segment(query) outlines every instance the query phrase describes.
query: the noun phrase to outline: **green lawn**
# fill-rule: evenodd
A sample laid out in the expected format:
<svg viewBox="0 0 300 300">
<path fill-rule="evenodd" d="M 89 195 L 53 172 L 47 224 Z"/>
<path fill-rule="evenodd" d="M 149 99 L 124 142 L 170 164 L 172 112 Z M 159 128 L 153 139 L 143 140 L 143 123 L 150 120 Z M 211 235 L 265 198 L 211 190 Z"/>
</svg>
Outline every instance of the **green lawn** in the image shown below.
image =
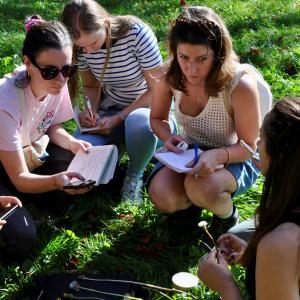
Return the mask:
<svg viewBox="0 0 300 300">
<path fill-rule="evenodd" d="M 25 299 L 35 275 L 60 271 L 75 271 L 109 273 L 130 273 L 136 280 L 171 287 L 171 276 L 178 271 L 190 271 L 195 273 L 198 259 L 206 250 L 198 240 L 192 243 L 170 242 L 170 237 L 165 228 L 165 218 L 156 212 L 145 194 L 145 204 L 137 208 L 121 203 L 115 193 L 111 193 L 120 182 L 117 182 L 74 201 L 74 208 L 65 218 L 54 225 L 45 214 L 41 216 L 38 241 L 22 268 L 16 264 L 8 265 L 3 260 L 0 264 L 0 299 Z M 242 61 L 254 64 L 263 74 L 271 86 L 275 101 L 286 95 L 300 95 L 300 1 L 278 0 L 246 0 L 194 1 L 190 0 L 188 5 L 200 3 L 211 7 L 225 19 L 234 41 L 234 46 Z M 0 75 L 7 73 L 20 63 L 20 51 L 24 34 L 23 19 L 28 15 L 39 14 L 46 19 L 57 19 L 66 1 L 62 0 L 42 1 L 0 0 Z M 154 30 L 158 38 L 163 56 L 167 58 L 166 45 L 166 37 L 170 21 L 179 13 L 178 0 L 154 0 L 150 1 L 130 0 L 102 0 L 101 2 L 112 14 L 134 14 L 145 20 Z M 235 199 L 243 220 L 253 214 L 260 196 L 262 179 L 249 192 Z M 200 299 L 218 299 L 218 297 L 200 285 L 191 292 Z M 241 285 L 244 274 L 240 268 L 234 268 L 235 275 Z M 175 295 L 167 294 L 174 299 L 190 299 L 189 295 Z M 153 292 L 151 299 L 162 299 L 167 297 Z M 121 162 L 121 169 L 126 168 L 126 156 Z M 209 220 L 210 215 L 203 211 L 203 218 Z M 74 123 L 67 124 L 69 130 L 73 130 Z M 151 165 L 146 172 L 150 173 Z"/>
</svg>

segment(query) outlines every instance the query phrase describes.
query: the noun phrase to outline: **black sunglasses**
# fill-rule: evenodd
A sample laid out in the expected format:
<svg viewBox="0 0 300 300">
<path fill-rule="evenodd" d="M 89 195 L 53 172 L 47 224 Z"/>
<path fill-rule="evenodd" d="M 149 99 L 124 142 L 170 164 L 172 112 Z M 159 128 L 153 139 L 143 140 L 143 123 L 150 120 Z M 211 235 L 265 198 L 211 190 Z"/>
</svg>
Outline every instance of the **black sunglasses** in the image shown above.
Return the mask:
<svg viewBox="0 0 300 300">
<path fill-rule="evenodd" d="M 36 68 L 40 71 L 41 75 L 44 80 L 51 80 L 57 77 L 60 72 L 62 73 L 62 74 L 65 78 L 70 77 L 76 73 L 78 66 L 77 64 L 71 65 L 66 65 L 64 66 L 60 69 L 56 67 L 45 67 L 43 68 L 37 65 L 37 63 L 33 60 L 31 60 L 31 61 Z"/>
</svg>

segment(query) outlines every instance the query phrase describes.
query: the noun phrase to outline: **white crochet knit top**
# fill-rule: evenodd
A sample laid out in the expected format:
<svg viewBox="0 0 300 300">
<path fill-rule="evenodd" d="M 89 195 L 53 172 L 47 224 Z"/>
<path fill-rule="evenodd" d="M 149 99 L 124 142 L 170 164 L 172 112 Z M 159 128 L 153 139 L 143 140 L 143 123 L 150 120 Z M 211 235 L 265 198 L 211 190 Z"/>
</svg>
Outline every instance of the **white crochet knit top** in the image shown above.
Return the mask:
<svg viewBox="0 0 300 300">
<path fill-rule="evenodd" d="M 176 119 L 180 129 L 181 135 L 190 143 L 197 143 L 200 147 L 215 148 L 228 146 L 236 143 L 238 139 L 237 136 L 234 123 L 234 119 L 228 114 L 224 102 L 224 91 L 220 92 L 217 97 L 210 97 L 204 109 L 195 117 L 183 114 L 180 110 L 180 103 L 183 93 L 177 90 L 173 90 L 175 105 L 174 110 Z"/>
</svg>

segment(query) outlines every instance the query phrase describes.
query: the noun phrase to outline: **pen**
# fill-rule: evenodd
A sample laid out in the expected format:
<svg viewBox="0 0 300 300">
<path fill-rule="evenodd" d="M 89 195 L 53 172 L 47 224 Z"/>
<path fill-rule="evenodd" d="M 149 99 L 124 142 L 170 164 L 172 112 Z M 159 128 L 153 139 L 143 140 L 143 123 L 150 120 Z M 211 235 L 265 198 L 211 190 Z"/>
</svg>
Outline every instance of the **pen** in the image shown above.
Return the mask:
<svg viewBox="0 0 300 300">
<path fill-rule="evenodd" d="M 196 144 L 194 144 L 194 165 L 196 165 L 198 161 L 198 145 Z"/>
<path fill-rule="evenodd" d="M 93 116 L 91 104 L 88 96 L 86 96 L 85 100 L 86 98 L 86 103 L 89 114 L 93 121 Z"/>
<path fill-rule="evenodd" d="M 240 140 L 240 145 L 246 149 L 251 155 L 252 158 L 258 162 L 260 162 L 259 154 L 253 150 L 251 146 L 246 143 L 242 140 Z"/>
</svg>

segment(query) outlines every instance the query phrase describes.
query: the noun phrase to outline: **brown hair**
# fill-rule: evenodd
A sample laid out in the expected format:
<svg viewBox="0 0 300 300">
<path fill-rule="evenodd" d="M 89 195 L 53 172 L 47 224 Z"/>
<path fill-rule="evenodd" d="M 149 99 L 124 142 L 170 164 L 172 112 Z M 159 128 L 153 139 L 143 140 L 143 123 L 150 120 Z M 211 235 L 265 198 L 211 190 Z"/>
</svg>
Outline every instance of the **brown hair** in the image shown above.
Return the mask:
<svg viewBox="0 0 300 300">
<path fill-rule="evenodd" d="M 276 103 L 274 107 L 265 119 L 262 128 L 262 133 L 265 139 L 265 150 L 269 160 L 269 164 L 265 179 L 261 200 L 257 210 L 258 220 L 256 231 L 247 248 L 243 258 L 243 264 L 248 267 L 254 264 L 256 257 L 256 253 L 259 242 L 265 235 L 281 224 L 285 222 L 290 214 L 300 208 L 300 138 L 300 98 L 286 98 Z"/>
<path fill-rule="evenodd" d="M 211 9 L 207 7 L 195 6 L 191 6 L 189 7 L 183 7 L 181 13 L 176 20 L 173 21 L 171 30 L 168 38 L 169 44 L 169 48 L 171 59 L 168 70 L 166 75 L 166 79 L 174 89 L 187 93 L 184 80 L 184 76 L 178 63 L 176 54 L 178 45 L 181 43 L 186 43 L 194 45 L 206 45 L 214 51 L 214 65 L 207 78 L 205 89 L 206 93 L 210 96 L 216 96 L 225 86 L 225 84 L 232 80 L 234 73 L 234 66 L 238 59 L 233 49 L 230 35 L 222 19 Z"/>
<path fill-rule="evenodd" d="M 27 56 L 31 61 L 35 61 L 39 54 L 44 51 L 50 49 L 56 49 L 60 50 L 68 46 L 72 47 L 73 45 L 72 41 L 67 29 L 61 22 L 55 21 L 46 21 L 42 19 L 39 15 L 33 15 L 25 19 L 25 28 L 27 32 L 23 43 L 22 52 L 22 57 Z M 19 87 L 25 88 L 29 84 L 30 80 L 28 73 L 24 71 L 19 73 L 15 80 L 15 84 Z"/>
<path fill-rule="evenodd" d="M 133 16 L 111 16 L 100 4 L 93 0 L 73 0 L 65 6 L 61 18 L 62 22 L 65 24 L 74 40 L 79 39 L 82 33 L 87 34 L 97 32 L 104 27 L 107 29 L 108 36 L 113 40 L 117 40 L 124 36 L 135 22 L 140 22 L 142 21 Z M 70 94 L 73 99 L 75 97 L 78 90 L 78 76 L 73 76 L 69 81 Z M 74 45 L 73 62 L 77 63 L 77 56 L 79 52 L 79 48 Z M 109 48 L 108 51 L 107 61 L 109 58 Z M 110 48 L 111 44 L 107 47 Z"/>
</svg>

